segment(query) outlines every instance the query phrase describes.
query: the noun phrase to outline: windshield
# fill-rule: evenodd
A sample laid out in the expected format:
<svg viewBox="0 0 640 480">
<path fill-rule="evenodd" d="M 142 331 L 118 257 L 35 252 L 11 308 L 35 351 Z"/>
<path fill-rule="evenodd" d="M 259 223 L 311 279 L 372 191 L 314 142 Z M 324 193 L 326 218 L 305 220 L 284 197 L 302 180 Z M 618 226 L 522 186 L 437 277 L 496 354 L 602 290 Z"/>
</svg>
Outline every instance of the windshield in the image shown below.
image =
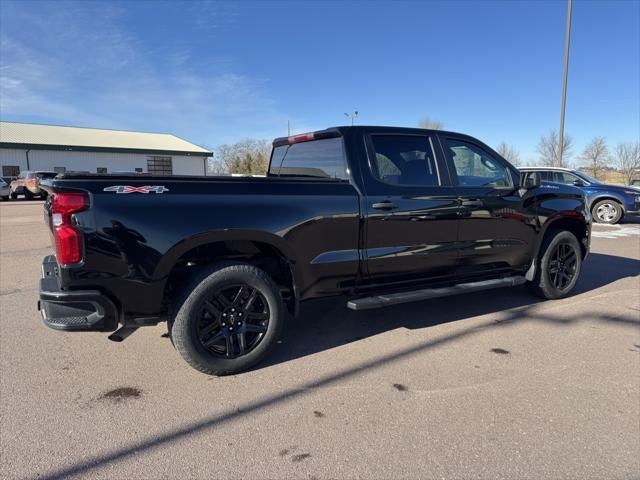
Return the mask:
<svg viewBox="0 0 640 480">
<path fill-rule="evenodd" d="M 600 184 L 601 182 L 594 178 L 582 172 L 578 171 L 576 171 L 572 172 L 581 178 L 592 184 Z"/>
</svg>

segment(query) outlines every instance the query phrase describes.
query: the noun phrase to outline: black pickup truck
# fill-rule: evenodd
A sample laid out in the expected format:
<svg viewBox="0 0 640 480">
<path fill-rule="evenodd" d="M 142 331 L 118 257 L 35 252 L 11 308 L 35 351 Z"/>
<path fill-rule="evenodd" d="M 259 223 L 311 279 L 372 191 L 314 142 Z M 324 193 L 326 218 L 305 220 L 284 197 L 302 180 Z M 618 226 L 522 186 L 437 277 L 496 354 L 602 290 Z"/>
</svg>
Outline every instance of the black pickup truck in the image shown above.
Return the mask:
<svg viewBox="0 0 640 480">
<path fill-rule="evenodd" d="M 63 174 L 42 184 L 49 194 L 44 214 L 51 231 L 56 254 L 44 258 L 39 307 L 47 326 L 60 330 L 114 332 L 108 337 L 119 342 L 140 327 L 166 322 L 177 352 L 193 367 L 205 373 L 220 375 L 243 371 L 263 359 L 276 343 L 288 314 L 296 316 L 300 302 L 319 297 L 342 296 L 350 309 L 361 310 L 496 287 L 527 284 L 535 294 L 551 300 L 565 296 L 574 288 L 589 250 L 591 220 L 582 191 L 570 185 L 542 184 L 534 174 L 522 185 L 519 171 L 481 141 L 458 133 L 405 128 L 356 126 L 334 128 L 275 140 L 267 177 L 182 177 Z"/>
</svg>

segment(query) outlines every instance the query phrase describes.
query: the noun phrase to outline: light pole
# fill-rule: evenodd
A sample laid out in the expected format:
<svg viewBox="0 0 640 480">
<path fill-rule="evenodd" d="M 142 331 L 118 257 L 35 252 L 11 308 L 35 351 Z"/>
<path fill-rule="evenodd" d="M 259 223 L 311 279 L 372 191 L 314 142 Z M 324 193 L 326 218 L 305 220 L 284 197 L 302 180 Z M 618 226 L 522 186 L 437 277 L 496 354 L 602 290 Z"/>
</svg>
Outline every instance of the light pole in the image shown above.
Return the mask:
<svg viewBox="0 0 640 480">
<path fill-rule="evenodd" d="M 354 111 L 354 112 L 350 114 L 348 113 L 344 113 L 345 116 L 351 120 L 351 127 L 352 125 L 353 127 L 355 118 L 358 116 L 358 111 Z"/>
<path fill-rule="evenodd" d="M 564 126 L 565 114 L 566 98 L 567 84 L 569 60 L 570 36 L 572 9 L 572 0 L 568 0 L 568 6 L 566 28 L 565 51 L 564 72 L 562 96 L 559 137 L 558 160 L 558 166 L 562 166 L 563 160 L 564 138 Z"/>
</svg>

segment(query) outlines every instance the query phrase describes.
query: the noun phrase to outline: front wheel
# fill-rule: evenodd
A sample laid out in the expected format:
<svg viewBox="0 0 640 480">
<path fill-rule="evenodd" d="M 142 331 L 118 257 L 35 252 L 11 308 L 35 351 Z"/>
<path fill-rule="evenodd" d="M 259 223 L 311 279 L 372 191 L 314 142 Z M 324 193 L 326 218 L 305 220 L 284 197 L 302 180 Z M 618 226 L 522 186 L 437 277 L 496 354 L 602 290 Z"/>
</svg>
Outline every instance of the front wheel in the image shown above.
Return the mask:
<svg viewBox="0 0 640 480">
<path fill-rule="evenodd" d="M 267 356 L 276 343 L 284 324 L 285 310 L 278 287 L 264 271 L 251 265 L 241 264 L 226 264 L 211 267 L 201 272 L 184 290 L 177 302 L 171 334 L 175 347 L 184 360 L 195 369 L 210 375 L 223 375 L 237 373 L 255 365 Z"/>
<path fill-rule="evenodd" d="M 554 230 L 547 233 L 540 251 L 537 261 L 535 278 L 527 284 L 534 294 L 546 299 L 557 299 L 567 296 L 574 288 L 580 275 L 582 260 L 582 252 L 578 240 L 571 232 Z"/>
<path fill-rule="evenodd" d="M 611 200 L 603 200 L 596 203 L 592 210 L 592 216 L 597 223 L 610 224 L 616 224 L 622 219 L 623 213 L 622 205 L 615 201 Z"/>
<path fill-rule="evenodd" d="M 18 193 L 14 191 L 13 190 L 10 194 L 10 198 L 13 199 L 17 199 L 18 195 Z"/>
</svg>

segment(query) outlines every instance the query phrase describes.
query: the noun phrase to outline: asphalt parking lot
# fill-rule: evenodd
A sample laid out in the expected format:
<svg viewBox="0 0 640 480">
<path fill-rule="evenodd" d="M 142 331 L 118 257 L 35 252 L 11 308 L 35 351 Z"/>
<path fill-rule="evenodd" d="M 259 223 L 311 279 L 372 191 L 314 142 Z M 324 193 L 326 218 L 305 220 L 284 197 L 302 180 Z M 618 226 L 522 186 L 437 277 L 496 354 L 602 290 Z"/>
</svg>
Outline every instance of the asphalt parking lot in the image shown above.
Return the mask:
<svg viewBox="0 0 640 480">
<path fill-rule="evenodd" d="M 36 309 L 41 258 L 51 252 L 49 236 L 43 223 L 41 201 L 0 203 L 0 319 L 1 477 L 12 478 L 428 478 L 640 478 L 640 221 L 610 227 L 594 226 L 593 246 L 575 295 L 561 301 L 541 302 L 520 287 L 422 302 L 370 312 L 351 312 L 341 303 L 323 301 L 304 308 L 301 319 L 289 325 L 281 344 L 268 363 L 248 373 L 222 378 L 207 377 L 187 367 L 174 350 L 163 326 L 140 330 L 121 344 L 109 342 L 103 333 L 66 334 L 45 328 Z"/>
</svg>

